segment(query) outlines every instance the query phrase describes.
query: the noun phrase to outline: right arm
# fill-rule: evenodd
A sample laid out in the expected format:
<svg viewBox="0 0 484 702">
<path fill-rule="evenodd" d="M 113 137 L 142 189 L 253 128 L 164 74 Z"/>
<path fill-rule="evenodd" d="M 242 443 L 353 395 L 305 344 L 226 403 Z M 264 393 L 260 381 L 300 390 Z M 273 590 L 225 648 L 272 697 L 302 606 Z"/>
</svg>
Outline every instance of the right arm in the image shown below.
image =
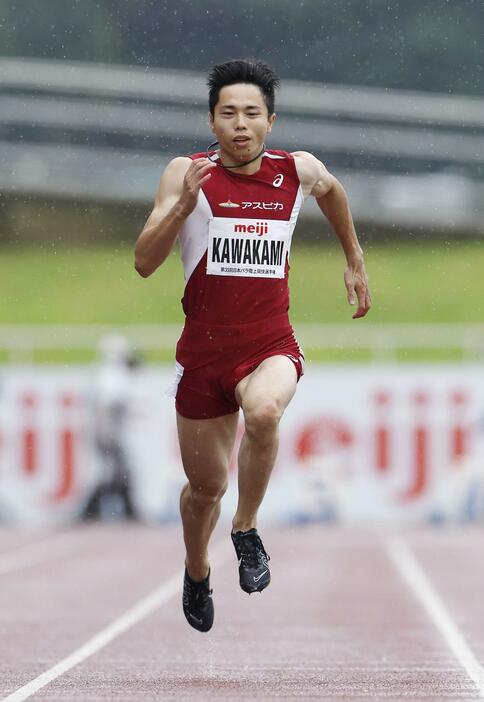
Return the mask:
<svg viewBox="0 0 484 702">
<path fill-rule="evenodd" d="M 135 268 L 142 277 L 148 277 L 165 261 L 173 246 L 180 229 L 187 218 L 195 208 L 201 186 L 211 177 L 210 170 L 216 165 L 205 158 L 192 160 L 185 157 L 178 157 L 169 162 L 161 178 L 153 209 L 137 240 L 135 247 Z"/>
</svg>

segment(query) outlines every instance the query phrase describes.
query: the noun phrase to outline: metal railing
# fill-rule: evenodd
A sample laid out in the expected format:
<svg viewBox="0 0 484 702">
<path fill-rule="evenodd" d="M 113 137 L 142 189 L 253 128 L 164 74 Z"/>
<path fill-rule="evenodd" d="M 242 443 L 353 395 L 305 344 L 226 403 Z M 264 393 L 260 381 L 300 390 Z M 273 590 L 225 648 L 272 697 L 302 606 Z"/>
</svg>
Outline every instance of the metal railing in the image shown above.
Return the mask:
<svg viewBox="0 0 484 702">
<path fill-rule="evenodd" d="M 80 93 L 120 99 L 133 98 L 178 104 L 197 105 L 206 109 L 207 103 L 206 77 L 204 73 L 163 68 L 142 68 L 138 67 L 40 59 L 17 59 L 1 58 L 0 63 L 0 88 L 6 89 L 10 88 L 76 95 Z M 484 99 L 477 97 L 347 85 L 333 85 L 284 79 L 277 102 L 279 111 L 294 113 L 305 113 L 313 115 L 328 115 L 390 121 L 455 125 L 461 127 L 484 127 Z"/>
<path fill-rule="evenodd" d="M 314 350 L 348 351 L 358 349 L 367 351 L 372 360 L 395 360 L 398 350 L 415 349 L 430 351 L 459 350 L 463 360 L 484 360 L 484 324 L 373 324 L 356 322 L 349 324 L 319 324 L 303 323 L 294 325 L 297 336 L 304 348 Z M 33 362 L 36 352 L 67 350 L 95 352 L 104 336 L 109 333 L 121 334 L 141 352 L 173 351 L 182 329 L 182 324 L 154 325 L 131 325 L 76 324 L 72 325 L 0 325 L 0 351 L 4 352 L 8 362 Z"/>
<path fill-rule="evenodd" d="M 161 172 L 171 154 L 205 149 L 208 140 L 206 76 L 202 73 L 64 61 L 0 58 L 0 190 L 5 194 L 102 201 L 151 204 Z M 272 148 L 309 149 L 331 164 L 331 168 L 348 190 L 355 220 L 380 225 L 421 226 L 442 231 L 466 230 L 482 233 L 484 218 L 484 184 L 478 175 L 484 149 L 484 102 L 482 98 L 349 86 L 341 86 L 285 80 L 277 100 L 278 120 L 268 143 Z M 320 215 L 313 202 L 301 212 L 304 219 Z"/>
</svg>

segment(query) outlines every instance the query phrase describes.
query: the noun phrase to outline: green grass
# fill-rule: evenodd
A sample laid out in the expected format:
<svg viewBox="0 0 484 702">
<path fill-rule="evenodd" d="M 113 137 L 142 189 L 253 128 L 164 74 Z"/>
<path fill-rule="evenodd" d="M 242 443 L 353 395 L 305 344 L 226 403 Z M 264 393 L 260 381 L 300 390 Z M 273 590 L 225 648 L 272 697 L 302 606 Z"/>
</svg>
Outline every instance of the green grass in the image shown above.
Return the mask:
<svg viewBox="0 0 484 702">
<path fill-rule="evenodd" d="M 133 268 L 132 248 L 103 247 L 56 250 L 8 248 L 0 249 L 0 324 L 70 324 L 74 323 L 111 324 L 144 324 L 183 323 L 183 314 L 180 302 L 183 292 L 183 272 L 177 253 L 172 254 L 162 267 L 149 279 L 141 279 Z M 401 244 L 368 245 L 365 250 L 367 267 L 373 299 L 373 307 L 366 319 L 371 323 L 440 322 L 482 322 L 484 318 L 484 243 L 473 241 L 464 243 Z M 343 280 L 344 258 L 338 246 L 294 247 L 291 257 L 291 318 L 293 322 L 350 322 L 354 309 L 347 304 Z M 313 349 L 305 347 L 308 361 L 365 361 L 371 359 L 370 351 L 363 349 Z M 448 349 L 433 351 L 401 348 L 395 357 L 403 361 L 454 360 L 460 358 L 460 351 Z M 93 359 L 93 352 L 83 351 L 37 351 L 34 358 L 38 362 L 85 362 Z M 148 361 L 165 362 L 173 360 L 173 351 L 160 351 L 146 355 Z M 0 363 L 6 360 L 6 353 L 0 349 Z M 365 324 L 366 320 L 356 320 L 354 324 Z"/>
<path fill-rule="evenodd" d="M 365 248 L 366 269 L 369 275 L 373 306 L 367 317 L 368 321 L 381 323 L 422 322 L 481 322 L 484 318 L 484 243 L 478 241 L 469 243 L 402 244 L 372 245 Z M 352 311 L 346 301 L 346 292 L 343 282 L 344 260 L 340 250 L 334 247 L 325 249 L 306 248 L 295 251 L 291 278 L 292 300 L 292 316 L 294 321 L 317 322 L 350 322 Z"/>
<path fill-rule="evenodd" d="M 183 272 L 176 252 L 172 254 L 162 267 L 149 279 L 142 279 L 134 272 L 131 248 L 98 247 L 82 249 L 61 249 L 57 250 L 10 248 L 0 249 L 0 324 L 87 323 L 160 323 L 181 322 L 183 318 L 180 301 L 183 291 Z M 366 319 L 372 322 L 387 323 L 410 322 L 481 322 L 484 318 L 484 244 L 478 241 L 463 243 L 402 244 L 368 245 L 365 252 L 374 306 Z M 291 257 L 291 317 L 294 322 L 350 322 L 353 310 L 346 302 L 346 293 L 343 282 L 344 259 L 339 247 L 294 247 Z"/>
</svg>

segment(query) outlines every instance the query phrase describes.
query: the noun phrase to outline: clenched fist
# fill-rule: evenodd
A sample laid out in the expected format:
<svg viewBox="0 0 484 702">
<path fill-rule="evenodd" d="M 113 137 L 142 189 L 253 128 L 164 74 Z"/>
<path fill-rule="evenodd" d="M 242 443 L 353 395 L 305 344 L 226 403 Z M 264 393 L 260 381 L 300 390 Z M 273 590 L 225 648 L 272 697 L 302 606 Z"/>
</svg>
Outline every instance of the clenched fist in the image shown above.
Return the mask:
<svg viewBox="0 0 484 702">
<path fill-rule="evenodd" d="M 179 200 L 184 212 L 188 216 L 195 208 L 197 203 L 199 192 L 204 183 L 208 181 L 211 176 L 210 171 L 217 165 L 205 157 L 201 157 L 192 161 L 184 177 L 182 193 Z"/>
</svg>

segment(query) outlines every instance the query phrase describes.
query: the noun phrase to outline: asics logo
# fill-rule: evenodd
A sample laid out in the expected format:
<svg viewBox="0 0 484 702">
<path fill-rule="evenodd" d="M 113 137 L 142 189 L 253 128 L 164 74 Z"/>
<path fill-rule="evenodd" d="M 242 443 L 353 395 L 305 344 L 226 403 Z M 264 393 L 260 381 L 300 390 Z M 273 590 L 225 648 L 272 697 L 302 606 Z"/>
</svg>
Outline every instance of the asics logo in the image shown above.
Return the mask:
<svg viewBox="0 0 484 702">
<path fill-rule="evenodd" d="M 273 181 L 273 186 L 276 187 L 280 187 L 283 182 L 284 178 L 284 175 L 282 174 L 277 174 Z"/>
<path fill-rule="evenodd" d="M 266 570 L 258 576 L 253 576 L 253 581 L 257 583 L 262 577 L 264 575 L 269 571 Z"/>
</svg>

